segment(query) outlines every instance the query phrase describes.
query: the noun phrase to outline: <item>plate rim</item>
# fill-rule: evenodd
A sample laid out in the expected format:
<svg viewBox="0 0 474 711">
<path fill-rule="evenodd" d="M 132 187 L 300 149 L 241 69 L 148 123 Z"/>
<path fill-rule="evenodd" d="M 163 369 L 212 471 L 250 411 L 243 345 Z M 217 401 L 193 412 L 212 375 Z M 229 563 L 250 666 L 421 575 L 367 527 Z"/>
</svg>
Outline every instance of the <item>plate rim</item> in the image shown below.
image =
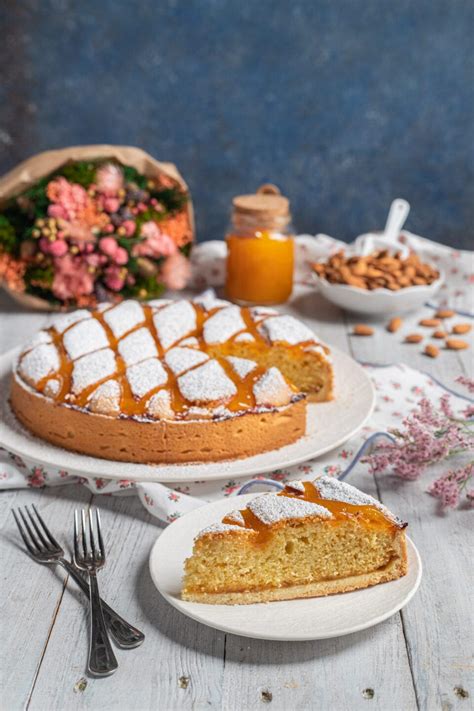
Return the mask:
<svg viewBox="0 0 474 711">
<path fill-rule="evenodd" d="M 96 458 L 73 452 L 42 441 L 33 435 L 28 435 L 47 447 L 46 454 L 29 451 L 30 443 L 25 435 L 20 432 L 16 433 L 25 445 L 21 446 L 8 440 L 9 425 L 0 418 L 0 444 L 13 454 L 31 459 L 41 465 L 66 469 L 73 476 L 103 477 L 116 481 L 125 478 L 135 483 L 177 483 L 199 481 L 220 481 L 230 478 L 252 477 L 258 474 L 263 474 L 281 467 L 291 467 L 314 458 L 318 458 L 340 446 L 363 428 L 373 413 L 376 402 L 376 392 L 373 382 L 361 365 L 349 354 L 335 347 L 331 347 L 333 354 L 349 360 L 365 381 L 365 385 L 370 389 L 370 402 L 363 417 L 356 426 L 327 445 L 319 449 L 314 453 L 296 454 L 286 459 L 279 465 L 272 463 L 254 465 L 252 471 L 230 471 L 221 465 L 229 463 L 237 466 L 249 461 L 250 457 L 228 460 L 223 462 L 151 465 Z M 0 376 L 4 367 L 10 367 L 22 346 L 18 346 L 0 355 Z M 80 458 L 83 462 L 71 462 L 65 463 L 61 461 L 62 451 L 68 456 Z M 159 474 L 162 467 L 176 467 L 176 473 Z M 115 473 L 114 467 L 128 467 L 127 474 Z M 283 447 L 253 456 L 260 456 L 284 450 Z M 195 467 L 213 468 L 210 472 L 202 471 L 193 471 Z M 8 389 L 1 397 L 8 401 Z M 318 403 L 309 403 L 309 407 L 318 406 Z M 92 463 L 94 467 L 94 472 L 89 471 Z M 222 469 L 222 473 L 212 471 Z M 106 471 L 96 471 L 102 468 Z M 54 456 L 59 452 L 59 457 Z"/>
<path fill-rule="evenodd" d="M 204 508 L 211 508 L 224 502 L 235 505 L 235 496 L 209 503 L 204 506 L 186 513 L 176 521 L 168 525 L 159 535 L 151 548 L 148 560 L 148 568 L 153 583 L 157 591 L 163 598 L 167 602 L 180 613 L 199 623 L 222 632 L 244 637 L 250 639 L 261 639 L 270 641 L 293 642 L 300 642 L 336 638 L 356 633 L 377 625 L 394 615 L 407 605 L 419 589 L 423 572 L 423 566 L 418 549 L 411 538 L 406 534 L 408 555 L 412 555 L 416 563 L 416 577 L 412 586 L 403 599 L 385 612 L 366 622 L 357 624 L 340 632 L 316 635 L 312 633 L 305 635 L 295 635 L 287 636 L 242 632 L 223 624 L 219 625 L 204 619 L 197 613 L 192 615 L 192 609 L 183 608 L 182 604 L 189 605 L 201 604 L 182 601 L 163 590 L 160 586 L 154 563 L 162 536 L 175 524 L 181 522 L 188 516 L 202 510 Z M 302 598 L 308 601 L 314 600 L 325 601 L 340 595 L 348 595 L 352 593 L 338 593 L 337 595 L 315 598 Z M 238 496 L 244 504 L 259 495 L 254 493 Z M 256 606 L 274 604 L 261 602 L 239 607 L 252 608 Z M 353 592 L 361 594 L 378 586 L 372 586 Z M 300 601 L 296 599 L 287 601 L 276 601 L 289 603 Z M 215 605 L 207 605 L 211 607 L 218 607 Z M 387 584 L 398 581 L 389 581 Z"/>
</svg>

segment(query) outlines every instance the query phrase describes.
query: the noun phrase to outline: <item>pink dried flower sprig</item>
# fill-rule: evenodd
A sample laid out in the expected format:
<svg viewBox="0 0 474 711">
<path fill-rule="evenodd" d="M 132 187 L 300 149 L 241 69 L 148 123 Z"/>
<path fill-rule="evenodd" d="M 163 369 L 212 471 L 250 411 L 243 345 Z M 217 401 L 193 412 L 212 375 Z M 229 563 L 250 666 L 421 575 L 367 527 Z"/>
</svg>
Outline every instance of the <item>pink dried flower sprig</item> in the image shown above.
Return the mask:
<svg viewBox="0 0 474 711">
<path fill-rule="evenodd" d="M 474 451 L 474 434 L 472 430 L 473 423 L 455 418 L 449 403 L 449 395 L 443 395 L 437 408 L 426 398 L 422 399 L 415 410 L 403 420 L 401 429 L 389 431 L 393 439 L 379 443 L 374 452 L 363 460 L 368 462 L 373 473 L 380 473 L 390 470 L 399 477 L 406 480 L 414 480 L 419 478 L 429 465 L 454 455 Z"/>
<path fill-rule="evenodd" d="M 436 480 L 429 486 L 428 491 L 431 495 L 439 499 L 443 508 L 456 508 L 460 501 L 462 492 L 465 491 L 467 500 L 471 506 L 474 504 L 474 487 L 468 485 L 473 484 L 474 475 L 474 461 L 457 470 L 450 470 Z"/>
<path fill-rule="evenodd" d="M 464 376 L 459 376 L 455 381 L 463 385 L 467 388 L 469 392 L 474 393 L 474 379 Z"/>
</svg>

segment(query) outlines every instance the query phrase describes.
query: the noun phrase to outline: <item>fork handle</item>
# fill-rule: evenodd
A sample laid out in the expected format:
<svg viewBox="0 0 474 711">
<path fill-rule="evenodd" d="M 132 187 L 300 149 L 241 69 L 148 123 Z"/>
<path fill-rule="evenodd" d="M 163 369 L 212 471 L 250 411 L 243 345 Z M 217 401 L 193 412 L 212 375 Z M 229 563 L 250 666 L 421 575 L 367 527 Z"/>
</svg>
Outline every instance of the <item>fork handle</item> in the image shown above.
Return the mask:
<svg viewBox="0 0 474 711">
<path fill-rule="evenodd" d="M 137 647 L 144 642 L 145 636 L 142 632 L 133 626 L 124 619 L 101 598 L 101 603 L 102 611 L 105 623 L 111 635 L 118 646 L 125 649 L 131 649 Z M 66 570 L 85 594 L 89 597 L 89 586 L 85 579 L 67 559 L 64 558 L 59 561 Z"/>
<path fill-rule="evenodd" d="M 88 667 L 89 672 L 97 676 L 107 676 L 114 672 L 118 666 L 108 635 L 103 615 L 96 573 L 94 570 L 89 570 L 91 623 L 90 630 L 90 641 Z"/>
</svg>

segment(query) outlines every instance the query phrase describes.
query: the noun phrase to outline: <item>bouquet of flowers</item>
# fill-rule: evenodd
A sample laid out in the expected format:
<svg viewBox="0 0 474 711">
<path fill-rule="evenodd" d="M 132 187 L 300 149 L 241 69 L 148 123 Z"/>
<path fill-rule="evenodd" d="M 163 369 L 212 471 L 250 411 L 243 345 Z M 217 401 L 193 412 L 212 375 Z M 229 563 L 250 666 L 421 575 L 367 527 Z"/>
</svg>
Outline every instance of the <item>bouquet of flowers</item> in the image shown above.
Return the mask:
<svg viewBox="0 0 474 711">
<path fill-rule="evenodd" d="M 29 305 L 51 309 L 75 307 L 93 307 L 104 300 L 116 302 L 126 298 L 150 299 L 158 297 L 166 288 L 181 289 L 186 285 L 190 270 L 188 258 L 193 238 L 193 217 L 191 203 L 186 185 L 173 165 L 159 163 L 139 149 L 108 146 L 89 146 L 48 152 L 30 159 L 0 180 L 0 282 L 13 295 Z"/>
</svg>

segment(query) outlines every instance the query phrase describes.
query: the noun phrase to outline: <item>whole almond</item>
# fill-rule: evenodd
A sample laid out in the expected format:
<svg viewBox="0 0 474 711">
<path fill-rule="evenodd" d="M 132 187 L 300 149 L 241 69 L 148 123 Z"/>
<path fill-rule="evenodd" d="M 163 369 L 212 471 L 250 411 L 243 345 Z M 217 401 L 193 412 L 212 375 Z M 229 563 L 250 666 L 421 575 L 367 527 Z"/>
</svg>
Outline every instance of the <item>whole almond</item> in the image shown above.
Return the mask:
<svg viewBox="0 0 474 711">
<path fill-rule="evenodd" d="M 452 329 L 452 333 L 455 334 L 463 334 L 468 333 L 471 329 L 471 324 L 467 323 L 464 323 L 460 324 L 456 324 Z"/>
<path fill-rule="evenodd" d="M 436 312 L 435 317 L 441 319 L 445 319 L 453 317 L 456 313 L 452 310 L 448 309 L 441 309 Z"/>
<path fill-rule="evenodd" d="M 413 333 L 412 334 L 408 334 L 405 338 L 405 342 L 408 343 L 418 343 L 422 341 L 423 340 L 423 336 L 421 334 Z"/>
<path fill-rule="evenodd" d="M 436 358 L 439 354 L 439 350 L 436 346 L 432 344 L 428 344 L 425 348 L 424 353 L 430 357 L 432 358 Z"/>
<path fill-rule="evenodd" d="M 367 325 L 363 324 L 356 324 L 358 325 L 354 325 L 353 331 L 353 335 L 364 336 L 369 336 L 373 335 L 374 331 L 374 329 Z"/>
<path fill-rule="evenodd" d="M 427 318 L 419 321 L 419 325 L 425 327 L 431 327 L 435 328 L 441 324 L 439 323 L 441 323 L 439 319 L 433 318 L 431 319 Z"/>
<path fill-rule="evenodd" d="M 437 330 L 433 332 L 432 337 L 438 339 L 443 339 L 446 337 L 446 333 L 444 331 L 440 330 Z"/>
<path fill-rule="evenodd" d="M 446 342 L 446 347 L 451 350 L 461 350 L 466 349 L 469 347 L 468 343 L 460 339 L 447 339 Z"/>
<path fill-rule="evenodd" d="M 390 321 L 387 326 L 388 331 L 393 333 L 397 331 L 402 325 L 402 319 L 399 317 L 395 317 L 390 320 Z"/>
</svg>

